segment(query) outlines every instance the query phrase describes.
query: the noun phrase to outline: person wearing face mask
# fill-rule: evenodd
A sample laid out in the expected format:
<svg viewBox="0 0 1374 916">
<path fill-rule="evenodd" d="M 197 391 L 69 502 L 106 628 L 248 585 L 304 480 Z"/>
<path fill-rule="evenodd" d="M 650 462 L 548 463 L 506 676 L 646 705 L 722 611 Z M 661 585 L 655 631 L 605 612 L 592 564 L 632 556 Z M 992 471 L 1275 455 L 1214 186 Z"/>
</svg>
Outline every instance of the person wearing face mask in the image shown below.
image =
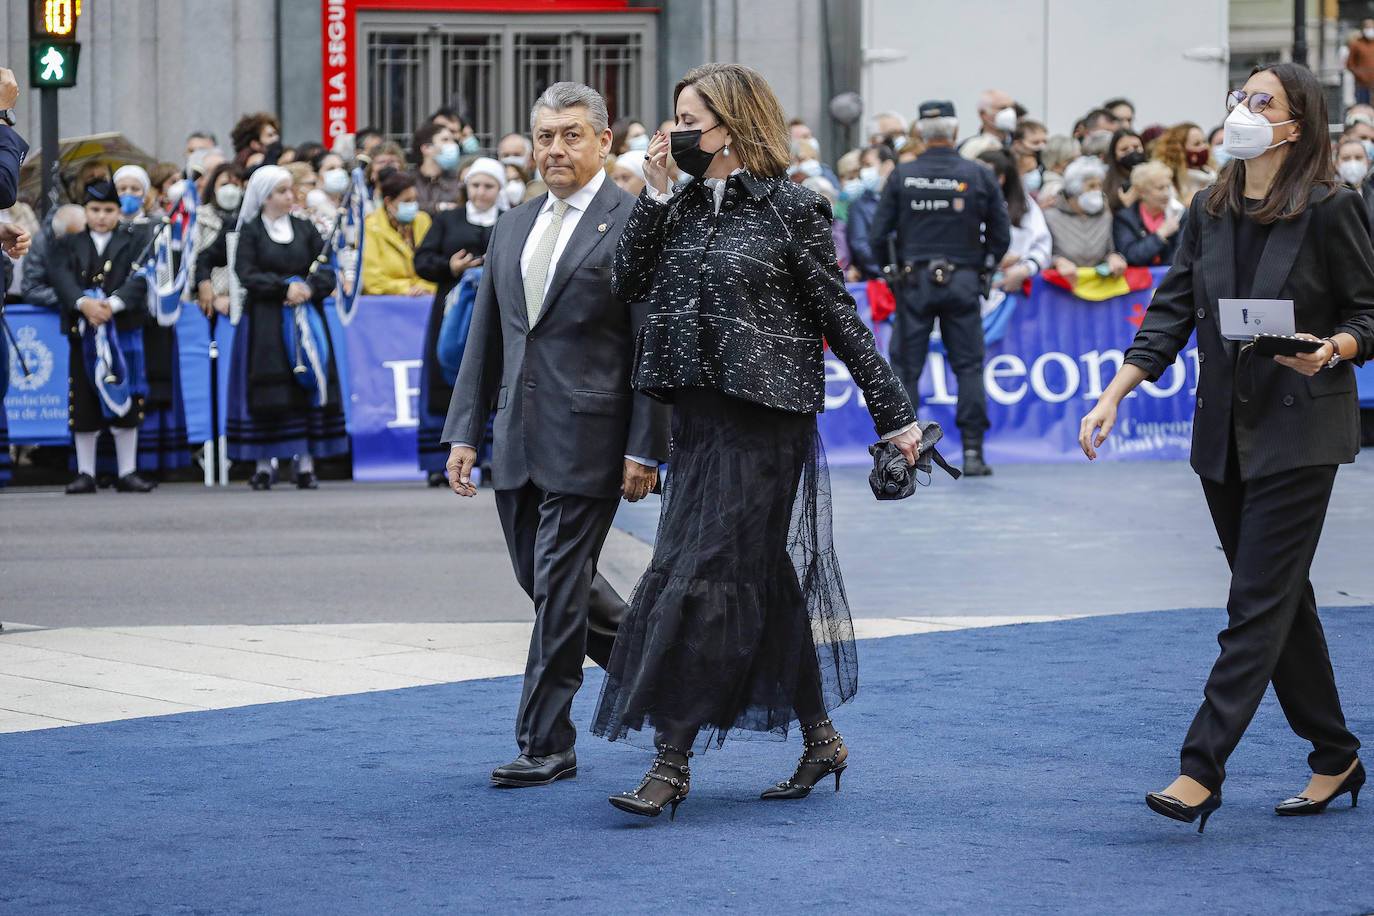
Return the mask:
<svg viewBox="0 0 1374 916">
<path fill-rule="evenodd" d="M 1006 145 L 1011 139 L 1018 123 L 1018 116 L 1013 98 L 1006 92 L 999 89 L 989 89 L 979 95 L 977 110 L 980 121 L 980 131 L 966 139 L 964 145 L 981 135 L 994 139 L 999 145 Z M 960 152 L 963 152 L 961 143 Z"/>
<path fill-rule="evenodd" d="M 1192 122 L 1183 122 L 1167 129 L 1156 144 L 1153 157 L 1170 167 L 1174 175 L 1174 184 L 1177 197 L 1185 206 L 1189 205 L 1193 195 L 1202 188 L 1210 186 L 1216 179 L 1218 173 L 1211 162 L 1211 149 L 1201 128 Z"/>
<path fill-rule="evenodd" d="M 840 222 L 847 222 L 849 208 L 852 202 L 862 195 L 864 188 L 860 175 L 862 163 L 862 150 L 853 149 L 841 156 L 836 164 L 836 170 L 840 183 L 838 187 L 839 196 L 834 207 L 835 219 Z"/>
<path fill-rule="evenodd" d="M 853 282 L 882 279 L 882 266 L 890 258 L 886 240 L 876 246 L 869 240 L 870 229 L 877 211 L 884 184 L 897 165 L 895 153 L 885 144 L 866 148 L 861 155 L 859 179 L 863 189 L 858 197 L 851 201 L 846 222 L 846 239 L 849 245 L 850 263 L 848 279 Z"/>
<path fill-rule="evenodd" d="M 834 171 L 820 160 L 818 143 L 811 138 L 792 139 L 790 146 L 792 155 L 791 178 L 798 183 L 802 183 L 809 178 L 823 178 L 833 187 L 839 188 L 839 180 Z"/>
<path fill-rule="evenodd" d="M 1042 187 L 1045 169 L 1044 158 L 1044 150 L 1048 140 L 1048 131 L 1044 124 L 1025 117 L 1018 124 L 1013 134 L 1011 149 L 1016 158 L 1018 174 L 1023 188 L 1034 197 Z"/>
<path fill-rule="evenodd" d="M 381 180 L 379 187 L 382 205 L 365 219 L 364 228 L 367 243 L 364 247 L 362 271 L 363 295 L 432 296 L 436 290 L 432 282 L 421 279 L 414 269 L 414 253 L 431 227 L 432 218 L 419 208 L 414 177 L 407 172 L 393 172 Z"/>
<path fill-rule="evenodd" d="M 463 185 L 455 171 L 461 154 L 459 144 L 451 135 L 448 128 L 434 121 L 420 127 L 413 136 L 412 153 L 419 164 L 413 173 L 420 210 L 432 216 L 441 211 L 458 207 L 462 199 Z"/>
<path fill-rule="evenodd" d="M 453 392 L 438 361 L 437 347 L 450 293 L 468 271 L 481 266 L 498 216 L 510 208 L 504 193 L 506 168 L 494 159 L 483 157 L 472 162 L 466 173 L 464 206 L 444 211 L 438 214 L 416 250 L 414 260 L 415 272 L 421 279 L 435 284 L 435 293 L 426 326 L 419 396 L 418 459 L 421 470 L 427 473 L 429 486 L 440 487 L 446 483 L 445 466 L 450 451 L 442 443 L 442 432 Z"/>
<path fill-rule="evenodd" d="M 1218 172 L 1231 160 L 1230 154 L 1223 149 L 1222 144 L 1224 130 L 1222 125 L 1217 125 L 1207 137 L 1211 152 L 1211 160 L 1215 165 Z"/>
<path fill-rule="evenodd" d="M 278 166 L 264 166 L 255 171 L 249 180 L 236 224 L 238 237 L 233 268 L 245 295 L 242 313 L 236 326 L 230 362 L 227 422 L 227 450 L 229 459 L 256 463 L 250 486 L 256 492 L 272 488 L 274 459 L 295 459 L 297 489 L 317 489 L 314 459 L 345 453 L 348 447 L 337 367 L 323 312 L 324 299 L 335 291 L 336 279 L 333 269 L 317 260 L 325 243 L 311 223 L 290 214 L 294 198 L 290 173 Z M 299 306 L 312 310 L 324 340 L 302 334 L 299 347 L 288 348 L 284 330 L 285 310 Z M 306 388 L 305 379 L 313 380 L 314 388 Z"/>
<path fill-rule="evenodd" d="M 852 628 L 829 535 L 828 477 L 816 432 L 816 415 L 825 405 L 824 343 L 843 361 L 864 395 L 877 432 L 912 460 L 922 435 L 909 399 L 860 319 L 838 267 L 827 200 L 788 179 L 790 140 L 778 99 L 759 73 L 740 64 L 707 63 L 688 72 L 674 87 L 675 130 L 653 137 L 645 170 L 648 186 L 635 203 L 615 254 L 611 283 L 620 301 L 649 301 L 634 368 L 634 388 L 673 404 L 673 464 L 653 556 L 617 635 L 591 731 L 612 740 L 652 740 L 659 754 L 637 789 L 608 799 L 620 811 L 654 817 L 688 797 L 691 755 L 737 729 L 787 734 L 797 725 L 806 747 L 792 777 L 762 793 L 767 800 L 802 800 L 822 780 L 843 773 L 850 755 L 829 713 L 857 690 Z M 691 180 L 674 188 L 665 169 L 668 150 Z"/>
<path fill-rule="evenodd" d="M 1004 149 L 993 149 L 980 154 L 979 159 L 991 167 L 1002 188 L 1010 224 L 1010 244 L 1000 263 L 996 285 L 1006 293 L 1020 293 L 1026 282 L 1051 263 L 1052 240 L 1042 212 L 1021 184 L 1014 162 L 1014 153 Z"/>
<path fill-rule="evenodd" d="M 207 196 L 198 207 L 193 246 L 194 261 L 186 289 L 195 291 L 195 299 L 200 310 L 206 317 L 229 314 L 229 268 L 227 262 L 226 232 L 235 225 L 242 198 L 244 175 L 242 170 L 229 161 L 213 169 L 206 180 Z"/>
<path fill-rule="evenodd" d="M 1348 52 L 1344 68 L 1352 73 L 1355 85 L 1355 97 L 1357 104 L 1371 104 L 1371 87 L 1374 87 L 1374 18 L 1365 18 L 1361 23 L 1360 31 L 1351 36 L 1348 45 Z"/>
<path fill-rule="evenodd" d="M 1313 748 L 1306 759 L 1313 773 L 1305 789 L 1275 807 L 1279 816 L 1320 815 L 1339 795 L 1350 794 L 1352 806 L 1367 777 L 1358 755 L 1360 743 L 1346 725 L 1311 581 L 1311 568 L 1339 465 L 1354 462 L 1360 441 L 1359 404 L 1351 362 L 1374 358 L 1374 253 L 1359 194 L 1336 183 L 1329 151 L 1325 88 L 1305 66 L 1282 63 L 1255 70 L 1241 89 L 1229 94 L 1224 144 L 1234 159 L 1214 186 L 1195 196 L 1172 268 L 1160 284 L 1118 373 L 1081 425 L 1079 443 L 1089 460 L 1106 443 L 1123 399 L 1142 382 L 1161 378 L 1196 334 L 1198 376 L 1191 456 L 1231 574 L 1225 627 L 1217 638 L 1220 648 L 1179 757 L 1178 779 L 1145 799 L 1152 811 L 1176 820 L 1202 823 L 1221 806 L 1227 763 L 1270 685 L 1293 731 Z M 1310 340 L 1316 349 L 1290 356 L 1262 356 L 1255 344 L 1226 339 L 1222 331 L 1227 299 L 1288 300 L 1297 336 Z M 1192 652 L 1172 639 L 1157 648 L 1163 652 Z M 1122 522 L 1139 531 L 1139 519 Z"/>
<path fill-rule="evenodd" d="M 1106 205 L 1103 187 L 1107 169 L 1096 156 L 1081 156 L 1065 168 L 1062 197 L 1058 204 L 1043 212 L 1051 233 L 1053 266 L 1070 285 L 1076 284 L 1079 268 L 1096 268 L 1104 264 L 1114 276 L 1122 276 L 1127 266 L 1125 259 L 1115 251 L 1112 230 L 1112 215 Z"/>
<path fill-rule="evenodd" d="M 1135 165 L 1128 176 L 1134 202 L 1117 210 L 1113 217 L 1114 245 L 1130 267 L 1166 266 L 1172 264 L 1187 213 L 1174 197 L 1171 172 L 1165 164 L 1149 159 Z"/>
<path fill-rule="evenodd" d="M 1107 161 L 1108 168 L 1104 186 L 1104 193 L 1109 207 L 1113 213 L 1136 200 L 1132 190 L 1130 175 L 1133 168 L 1146 160 L 1143 142 L 1137 133 L 1123 128 L 1113 134 L 1108 150 Z"/>
<path fill-rule="evenodd" d="M 644 124 L 635 118 L 620 118 L 612 126 L 612 144 L 610 157 L 608 161 L 613 161 L 616 157 L 633 150 L 642 151 L 647 150 L 648 142 L 648 135 Z"/>
<path fill-rule="evenodd" d="M 892 233 L 896 232 L 900 291 L 890 351 L 894 366 L 914 404 L 919 401 L 918 386 L 925 367 L 935 320 L 939 319 L 943 343 L 958 386 L 956 420 L 962 444 L 964 474 L 977 478 L 993 473 L 983 457 L 984 438 L 989 425 L 983 369 L 985 347 L 979 302 L 1010 245 L 1010 223 L 999 183 L 987 165 L 963 158 L 955 149 L 959 126 L 953 103 L 946 101 L 928 101 L 920 106 L 917 126 L 928 148 L 915 162 L 900 164 L 883 185 L 878 208 L 867 235 L 868 244 L 881 256 Z"/>
<path fill-rule="evenodd" d="M 129 164 L 120 167 L 115 171 L 113 180 L 120 207 L 120 218 L 122 222 L 139 223 L 146 223 L 148 219 L 145 213 L 145 207 L 150 195 L 152 185 L 148 172 L 138 165 Z"/>
<path fill-rule="evenodd" d="M 1362 142 L 1350 140 L 1339 143 L 1336 156 L 1336 168 L 1338 177 L 1348 186 L 1359 192 L 1364 202 L 1372 234 L 1374 234 L 1374 182 L 1368 179 L 1371 161 Z"/>
</svg>

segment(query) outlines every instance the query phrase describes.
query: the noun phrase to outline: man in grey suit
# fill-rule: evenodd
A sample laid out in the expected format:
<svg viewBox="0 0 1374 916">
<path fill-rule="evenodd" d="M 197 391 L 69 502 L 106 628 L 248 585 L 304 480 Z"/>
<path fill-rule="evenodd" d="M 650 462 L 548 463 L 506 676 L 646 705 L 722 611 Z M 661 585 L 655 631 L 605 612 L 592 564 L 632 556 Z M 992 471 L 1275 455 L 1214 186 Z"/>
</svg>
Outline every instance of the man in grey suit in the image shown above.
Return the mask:
<svg viewBox="0 0 1374 916">
<path fill-rule="evenodd" d="M 582 662 L 589 649 L 589 600 L 594 588 L 621 612 L 624 605 L 594 569 L 621 496 L 634 502 L 654 487 L 657 465 L 667 454 L 667 408 L 631 391 L 635 326 L 630 305 L 616 300 L 609 287 L 617 240 L 635 199 L 608 180 L 603 165 L 612 143 L 604 99 L 588 86 L 566 82 L 549 86 L 531 112 L 536 164 L 550 191 L 504 214 L 493 229 L 463 358 L 442 437 L 452 447 L 447 469 L 451 488 L 462 497 L 476 494 L 470 475 L 492 406 L 496 411 L 491 469 L 498 510 L 519 584 L 534 601 L 536 617 L 517 720 L 518 760 L 493 771 L 492 782 L 511 787 L 545 785 L 577 773 L 570 705 L 582 679 Z"/>
</svg>

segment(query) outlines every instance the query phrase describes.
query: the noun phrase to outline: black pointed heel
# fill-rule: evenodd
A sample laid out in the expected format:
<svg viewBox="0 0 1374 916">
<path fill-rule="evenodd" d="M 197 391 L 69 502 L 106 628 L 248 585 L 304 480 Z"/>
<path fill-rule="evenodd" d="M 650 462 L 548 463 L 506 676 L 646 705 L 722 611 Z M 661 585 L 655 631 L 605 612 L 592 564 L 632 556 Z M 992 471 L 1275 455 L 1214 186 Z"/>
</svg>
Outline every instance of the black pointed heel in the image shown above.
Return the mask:
<svg viewBox="0 0 1374 916">
<path fill-rule="evenodd" d="M 1366 773 L 1362 763 L 1357 760 L 1356 764 L 1337 789 L 1327 799 L 1315 801 L 1302 796 L 1293 797 L 1285 800 L 1276 806 L 1275 813 L 1281 816 L 1303 816 L 1321 814 L 1331 802 L 1344 793 L 1350 792 L 1353 808 L 1357 807 L 1359 792 L 1366 782 Z"/>
<path fill-rule="evenodd" d="M 847 765 L 847 749 L 840 734 L 836 730 L 829 738 L 817 741 L 804 740 L 804 749 L 794 774 L 788 779 L 764 791 L 759 797 L 764 800 L 785 800 L 806 798 L 820 781 L 831 774 L 835 775 L 835 791 L 839 792 L 840 778 Z M 835 744 L 834 750 L 828 757 L 808 758 L 809 751 Z M 825 767 L 808 782 L 802 775 L 805 767 Z M 832 724 L 831 718 L 807 727 L 806 731 L 812 731 Z M 841 749 L 846 751 L 844 759 L 840 759 Z"/>
<path fill-rule="evenodd" d="M 1206 823 L 1211 814 L 1221 807 L 1222 801 L 1220 793 L 1214 792 L 1201 805 L 1189 806 L 1173 796 L 1161 793 L 1147 793 L 1146 801 L 1151 810 L 1164 816 L 1190 824 L 1200 818 L 1198 833 L 1202 835 Z"/>
<path fill-rule="evenodd" d="M 690 788 L 690 767 L 687 761 L 694 755 L 691 751 L 684 751 L 668 745 L 657 745 L 658 753 L 640 785 L 634 791 L 608 797 L 610 804 L 621 811 L 647 817 L 658 817 L 667 805 L 670 810 L 670 821 L 674 821 L 677 808 L 687 796 Z M 640 795 L 654 781 L 660 781 L 673 787 L 674 795 L 660 803 Z M 669 752 L 682 757 L 684 761 L 681 765 L 670 762 L 665 757 Z M 660 768 L 676 771 L 678 775 L 669 777 L 658 772 Z"/>
</svg>

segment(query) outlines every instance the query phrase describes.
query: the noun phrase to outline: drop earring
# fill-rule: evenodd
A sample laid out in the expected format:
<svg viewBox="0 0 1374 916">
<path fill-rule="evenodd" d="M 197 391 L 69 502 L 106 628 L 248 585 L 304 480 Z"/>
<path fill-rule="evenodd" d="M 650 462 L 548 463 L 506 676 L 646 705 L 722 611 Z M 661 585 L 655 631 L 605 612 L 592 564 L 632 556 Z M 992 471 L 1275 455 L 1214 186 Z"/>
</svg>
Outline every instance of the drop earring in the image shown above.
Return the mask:
<svg viewBox="0 0 1374 916">
<path fill-rule="evenodd" d="M 727 159 L 730 155 L 729 147 L 728 144 L 723 147 L 723 156 Z"/>
</svg>

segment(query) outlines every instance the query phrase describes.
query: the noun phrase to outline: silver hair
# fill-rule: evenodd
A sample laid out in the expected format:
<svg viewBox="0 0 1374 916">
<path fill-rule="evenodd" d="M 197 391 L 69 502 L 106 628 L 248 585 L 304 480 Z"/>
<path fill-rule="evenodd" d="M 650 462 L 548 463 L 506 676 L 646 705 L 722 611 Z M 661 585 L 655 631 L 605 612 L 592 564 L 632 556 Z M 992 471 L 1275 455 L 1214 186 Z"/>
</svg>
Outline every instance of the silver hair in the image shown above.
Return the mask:
<svg viewBox="0 0 1374 916">
<path fill-rule="evenodd" d="M 951 142 L 957 137 L 958 121 L 957 117 L 937 117 L 920 119 L 917 123 L 917 128 L 923 141 L 928 142 Z"/>
<path fill-rule="evenodd" d="M 521 133 L 513 132 L 501 138 L 501 143 L 513 136 L 521 140 L 525 156 L 530 156 L 533 152 L 533 146 L 529 137 Z"/>
<path fill-rule="evenodd" d="M 75 204 L 66 204 L 58 207 L 53 216 L 52 225 L 55 235 L 59 237 L 71 233 L 77 223 L 84 225 L 85 221 L 85 212 L 82 206 Z"/>
<path fill-rule="evenodd" d="M 532 107 L 530 114 L 530 121 L 532 133 L 540 108 L 546 108 L 555 111 L 581 106 L 587 109 L 588 120 L 595 131 L 599 134 L 608 129 L 609 123 L 607 108 L 603 97 L 591 87 L 580 83 L 565 81 L 552 84 L 541 94 Z"/>
<path fill-rule="evenodd" d="M 1064 170 L 1064 194 L 1069 197 L 1075 197 L 1082 192 L 1087 181 L 1093 178 L 1106 179 L 1106 167 L 1100 159 L 1094 156 L 1083 155 L 1071 162 Z"/>
<path fill-rule="evenodd" d="M 897 112 L 889 110 L 877 113 L 871 120 L 871 128 L 870 133 L 877 133 L 878 129 L 878 121 L 883 118 L 891 118 L 896 120 L 900 123 L 902 132 L 905 133 L 909 128 L 909 123 L 905 117 Z"/>
</svg>

